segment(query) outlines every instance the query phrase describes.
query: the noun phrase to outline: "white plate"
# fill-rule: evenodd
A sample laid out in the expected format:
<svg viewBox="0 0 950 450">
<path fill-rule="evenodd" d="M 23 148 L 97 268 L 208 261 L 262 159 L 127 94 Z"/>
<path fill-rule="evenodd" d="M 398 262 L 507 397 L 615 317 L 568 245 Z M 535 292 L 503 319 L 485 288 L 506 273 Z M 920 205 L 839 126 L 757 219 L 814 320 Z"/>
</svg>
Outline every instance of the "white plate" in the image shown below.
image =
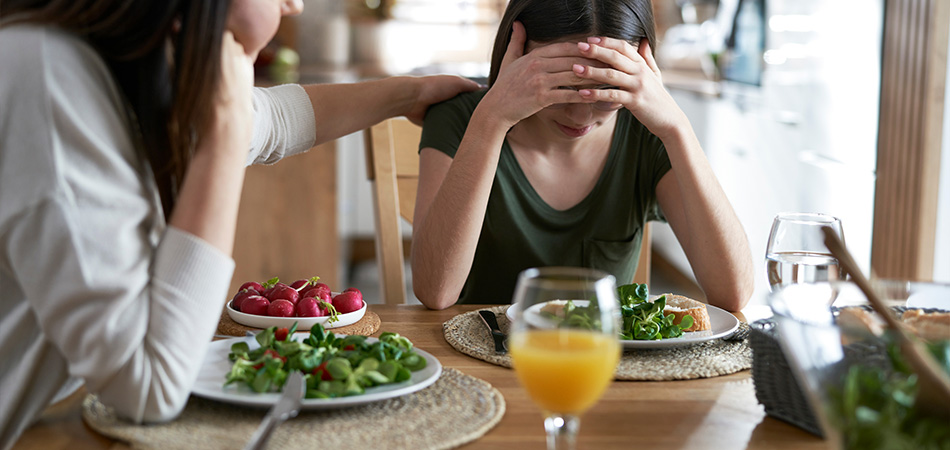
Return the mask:
<svg viewBox="0 0 950 450">
<path fill-rule="evenodd" d="M 326 323 L 330 316 L 314 317 L 279 317 L 255 315 L 241 312 L 233 309 L 229 300 L 226 306 L 227 311 L 232 320 L 238 323 L 246 326 L 265 329 L 273 326 L 290 328 L 294 322 L 298 323 L 298 331 L 308 331 L 312 328 L 314 324 L 319 323 L 323 325 L 325 329 L 330 329 L 350 325 L 360 320 L 364 315 L 368 306 L 365 301 L 359 310 L 349 313 L 338 315 L 338 320 L 331 324 Z"/>
<path fill-rule="evenodd" d="M 651 349 L 677 347 L 695 344 L 725 337 L 731 335 L 739 327 L 739 320 L 732 314 L 720 308 L 706 304 L 707 312 L 710 318 L 711 328 L 710 330 L 683 333 L 682 337 L 657 340 L 619 340 L 624 348 L 639 349 Z M 528 308 L 527 313 L 532 315 L 527 320 L 536 322 L 541 318 L 538 311 L 544 304 L 536 304 Z M 514 308 L 509 307 L 506 311 L 506 317 L 513 322 Z M 574 303 L 578 306 L 587 306 L 588 300 L 575 300 Z M 660 296 L 650 296 L 655 298 Z"/>
<path fill-rule="evenodd" d="M 247 342 L 252 350 L 260 347 L 254 337 L 243 337 L 215 341 L 211 343 L 191 394 L 214 400 L 246 406 L 266 408 L 275 404 L 280 399 L 280 393 L 256 393 L 243 383 L 233 383 L 224 387 L 225 379 L 233 364 L 228 358 L 231 346 L 237 342 Z M 442 365 L 434 356 L 429 353 L 414 347 L 413 351 L 427 360 L 426 368 L 412 373 L 411 378 L 404 382 L 367 388 L 365 393 L 361 395 L 328 399 L 303 399 L 301 409 L 317 410 L 341 408 L 365 404 L 401 396 L 424 389 L 435 382 L 442 373 Z M 308 337 L 310 333 L 296 333 L 293 339 L 302 340 Z M 377 338 L 368 338 L 367 342 L 377 342 Z"/>
</svg>

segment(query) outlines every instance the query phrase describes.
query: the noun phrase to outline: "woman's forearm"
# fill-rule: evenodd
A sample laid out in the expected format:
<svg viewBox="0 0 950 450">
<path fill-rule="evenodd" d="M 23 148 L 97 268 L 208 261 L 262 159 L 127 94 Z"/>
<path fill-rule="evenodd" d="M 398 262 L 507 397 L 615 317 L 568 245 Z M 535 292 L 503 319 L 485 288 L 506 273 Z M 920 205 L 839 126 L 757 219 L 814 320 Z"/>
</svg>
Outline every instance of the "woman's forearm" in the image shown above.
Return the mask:
<svg viewBox="0 0 950 450">
<path fill-rule="evenodd" d="M 316 126 L 316 141 L 315 146 L 366 128 L 385 119 L 399 115 L 408 110 L 418 93 L 419 86 L 407 77 L 393 77 L 364 82 L 344 84 L 316 84 L 303 86 L 310 98 L 313 106 Z"/>
<path fill-rule="evenodd" d="M 429 105 L 452 98 L 461 92 L 470 91 L 478 88 L 478 83 L 457 76 L 441 75 L 420 77 L 401 76 L 350 84 L 318 84 L 304 86 L 313 106 L 316 129 L 315 146 L 366 128 L 388 118 L 399 116 L 405 116 L 415 123 L 421 124 Z"/>
<path fill-rule="evenodd" d="M 232 255 L 237 218 L 244 178 L 246 153 L 232 150 L 247 148 L 246 138 L 234 137 L 232 133 L 225 132 L 214 134 L 201 142 L 189 167 L 179 193 L 169 224 L 200 238 L 214 246 L 227 255 Z"/>
<path fill-rule="evenodd" d="M 507 127 L 496 122 L 490 114 L 481 115 L 476 111 L 459 146 L 458 150 L 434 197 L 429 205 L 416 205 L 426 210 L 420 210 L 414 225 L 412 253 L 413 285 L 417 297 L 429 308 L 442 309 L 452 305 L 456 302 L 471 268 L 487 205 L 500 153 Z"/>
<path fill-rule="evenodd" d="M 688 257 L 696 278 L 711 304 L 733 311 L 741 309 L 749 301 L 753 288 L 753 266 L 747 236 L 730 203 L 710 166 L 692 129 L 684 126 L 680 131 L 664 141 L 675 174 L 676 186 L 681 194 L 684 222 L 677 231 L 677 235 Z"/>
</svg>

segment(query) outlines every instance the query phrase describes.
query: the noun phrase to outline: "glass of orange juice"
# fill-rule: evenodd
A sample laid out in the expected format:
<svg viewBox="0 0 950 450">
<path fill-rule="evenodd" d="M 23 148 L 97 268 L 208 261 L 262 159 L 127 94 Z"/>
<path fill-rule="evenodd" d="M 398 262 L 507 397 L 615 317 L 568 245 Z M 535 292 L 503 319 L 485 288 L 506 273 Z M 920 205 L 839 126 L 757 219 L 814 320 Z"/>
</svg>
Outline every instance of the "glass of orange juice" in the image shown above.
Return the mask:
<svg viewBox="0 0 950 450">
<path fill-rule="evenodd" d="M 614 276 L 593 269 L 566 267 L 529 268 L 519 275 L 513 299 L 513 320 L 508 345 L 515 370 L 520 382 L 545 415 L 548 449 L 574 448 L 580 423 L 580 415 L 596 403 L 611 382 L 621 353 L 619 341 L 619 311 Z"/>
</svg>

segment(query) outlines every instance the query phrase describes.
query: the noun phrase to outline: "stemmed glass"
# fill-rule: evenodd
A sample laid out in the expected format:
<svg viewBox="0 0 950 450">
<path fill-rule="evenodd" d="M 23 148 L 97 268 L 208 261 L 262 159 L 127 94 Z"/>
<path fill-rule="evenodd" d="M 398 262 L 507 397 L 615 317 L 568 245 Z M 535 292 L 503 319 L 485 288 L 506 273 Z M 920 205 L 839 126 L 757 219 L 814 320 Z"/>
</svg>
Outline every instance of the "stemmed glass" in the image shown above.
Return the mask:
<svg viewBox="0 0 950 450">
<path fill-rule="evenodd" d="M 592 269 L 560 267 L 526 269 L 519 276 L 513 299 L 514 316 L 509 343 L 509 348 L 515 370 L 520 382 L 533 400 L 544 411 L 548 449 L 574 448 L 580 423 L 579 416 L 597 402 L 612 380 L 621 352 L 619 341 L 619 310 L 614 276 Z"/>
<path fill-rule="evenodd" d="M 766 269 L 771 291 L 774 292 L 787 285 L 794 284 L 834 281 L 845 278 L 845 274 L 841 271 L 837 260 L 824 245 L 824 236 L 821 231 L 822 227 L 828 226 L 834 229 L 844 242 L 842 223 L 838 218 L 826 214 L 814 213 L 781 213 L 774 218 L 766 250 Z"/>
</svg>

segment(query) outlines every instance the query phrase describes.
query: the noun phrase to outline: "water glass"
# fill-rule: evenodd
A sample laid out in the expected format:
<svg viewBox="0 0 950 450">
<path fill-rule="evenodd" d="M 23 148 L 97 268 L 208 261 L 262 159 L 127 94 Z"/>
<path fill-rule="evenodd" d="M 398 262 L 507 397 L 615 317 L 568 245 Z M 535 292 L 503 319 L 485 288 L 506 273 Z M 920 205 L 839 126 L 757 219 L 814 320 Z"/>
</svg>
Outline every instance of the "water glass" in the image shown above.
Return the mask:
<svg viewBox="0 0 950 450">
<path fill-rule="evenodd" d="M 844 236 L 841 221 L 837 218 L 826 214 L 814 213 L 781 213 L 774 218 L 766 250 L 766 269 L 771 291 L 793 284 L 824 282 L 842 280 L 846 277 L 839 267 L 838 261 L 825 246 L 822 228 L 828 226 L 835 230 L 843 242 Z"/>
</svg>

